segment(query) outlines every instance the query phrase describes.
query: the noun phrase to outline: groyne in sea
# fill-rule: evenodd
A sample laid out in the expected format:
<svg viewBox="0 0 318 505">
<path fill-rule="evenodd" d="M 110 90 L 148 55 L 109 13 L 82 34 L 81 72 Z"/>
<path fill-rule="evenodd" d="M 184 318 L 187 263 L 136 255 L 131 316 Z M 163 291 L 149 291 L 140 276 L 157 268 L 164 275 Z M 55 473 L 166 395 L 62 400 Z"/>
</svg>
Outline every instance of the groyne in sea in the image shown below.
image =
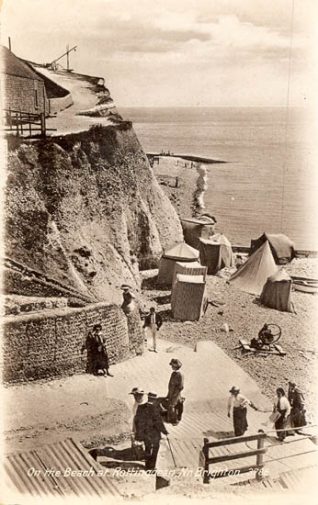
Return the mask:
<svg viewBox="0 0 318 505">
<path fill-rule="evenodd" d="M 159 159 L 159 157 L 165 157 L 180 158 L 186 161 L 192 161 L 190 162 L 209 164 L 227 163 L 226 161 L 222 160 L 203 157 L 194 155 L 179 154 L 160 152 L 162 153 L 147 153 L 147 156 L 150 162 Z"/>
</svg>

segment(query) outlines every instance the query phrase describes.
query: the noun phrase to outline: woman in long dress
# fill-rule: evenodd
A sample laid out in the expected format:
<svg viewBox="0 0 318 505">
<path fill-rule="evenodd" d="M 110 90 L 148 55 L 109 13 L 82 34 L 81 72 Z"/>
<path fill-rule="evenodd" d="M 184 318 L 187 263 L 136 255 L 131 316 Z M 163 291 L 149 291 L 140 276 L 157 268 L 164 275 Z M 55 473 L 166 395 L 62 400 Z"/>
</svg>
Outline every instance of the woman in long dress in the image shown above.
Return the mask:
<svg viewBox="0 0 318 505">
<path fill-rule="evenodd" d="M 275 422 L 275 426 L 277 437 L 280 441 L 283 441 L 287 435 L 287 431 L 285 429 L 287 425 L 288 419 L 289 414 L 290 416 L 291 407 L 289 402 L 286 396 L 283 388 L 276 389 L 277 399 L 274 404 L 274 409 L 273 411 L 281 414 Z"/>
<path fill-rule="evenodd" d="M 258 410 L 256 406 L 248 399 L 240 393 L 240 389 L 234 385 L 230 390 L 231 395 L 228 400 L 228 417 L 231 417 L 231 410 L 233 413 L 233 424 L 234 432 L 235 436 L 243 436 L 248 427 L 247 418 L 247 406 L 251 406 L 254 410 Z"/>
</svg>

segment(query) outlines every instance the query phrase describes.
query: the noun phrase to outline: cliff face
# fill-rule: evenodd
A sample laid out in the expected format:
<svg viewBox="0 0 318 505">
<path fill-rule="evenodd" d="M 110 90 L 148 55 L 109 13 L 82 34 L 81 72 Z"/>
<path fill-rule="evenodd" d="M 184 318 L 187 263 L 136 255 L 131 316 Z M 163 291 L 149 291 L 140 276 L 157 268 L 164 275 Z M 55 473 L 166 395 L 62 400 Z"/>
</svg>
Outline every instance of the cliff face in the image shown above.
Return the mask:
<svg viewBox="0 0 318 505">
<path fill-rule="evenodd" d="M 155 179 L 146 157 L 130 124 L 123 122 L 116 126 L 95 126 L 88 131 L 31 143 L 23 143 L 9 152 L 6 197 L 6 256 L 27 266 L 40 271 L 47 276 L 74 288 L 96 300 L 121 301 L 121 294 L 119 288 L 122 283 L 129 283 L 135 287 L 139 285 L 139 269 L 150 268 L 156 265 L 162 250 L 182 240 L 182 230 L 176 213 Z"/>
</svg>

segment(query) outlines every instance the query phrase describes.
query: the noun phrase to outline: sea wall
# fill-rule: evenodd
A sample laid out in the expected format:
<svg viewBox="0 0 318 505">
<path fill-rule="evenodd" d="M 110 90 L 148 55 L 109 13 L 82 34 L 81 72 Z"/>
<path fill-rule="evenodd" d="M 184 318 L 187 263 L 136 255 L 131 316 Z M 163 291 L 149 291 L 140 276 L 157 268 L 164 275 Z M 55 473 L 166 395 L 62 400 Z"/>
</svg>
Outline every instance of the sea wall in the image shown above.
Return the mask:
<svg viewBox="0 0 318 505">
<path fill-rule="evenodd" d="M 81 349 L 86 340 L 87 334 L 95 324 L 102 323 L 102 334 L 106 337 L 107 349 L 111 364 L 124 360 L 133 355 L 143 353 L 143 337 L 140 324 L 128 324 L 127 318 L 119 306 L 102 303 L 88 305 L 84 308 L 72 308 L 68 307 L 41 311 L 37 313 L 3 317 L 3 351 L 2 356 L 3 380 L 7 382 L 24 381 L 86 371 L 86 352 L 81 353 Z"/>
<path fill-rule="evenodd" d="M 5 207 L 6 217 L 6 257 L 21 263 L 73 288 L 92 300 L 121 303 L 121 283 L 128 283 L 138 290 L 140 283 L 139 270 L 157 266 L 163 248 L 169 248 L 183 239 L 180 222 L 174 209 L 157 182 L 130 123 L 123 122 L 117 125 L 104 127 L 96 126 L 87 131 L 30 143 L 17 140 L 9 148 Z M 41 289 L 37 284 L 36 295 L 41 296 Z M 10 292 L 10 286 L 6 286 L 6 291 Z"/>
</svg>

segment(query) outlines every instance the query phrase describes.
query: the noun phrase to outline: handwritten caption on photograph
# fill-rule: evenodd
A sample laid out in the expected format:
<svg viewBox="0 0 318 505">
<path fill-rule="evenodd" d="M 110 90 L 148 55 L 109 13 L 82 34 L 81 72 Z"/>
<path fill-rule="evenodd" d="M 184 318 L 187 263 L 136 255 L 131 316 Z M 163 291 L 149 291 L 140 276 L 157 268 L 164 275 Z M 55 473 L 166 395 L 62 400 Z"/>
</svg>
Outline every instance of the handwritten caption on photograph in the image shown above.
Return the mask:
<svg viewBox="0 0 318 505">
<path fill-rule="evenodd" d="M 52 477 L 57 478 L 62 477 L 67 478 L 90 477 L 103 477 L 107 476 L 114 477 L 124 477 L 128 474 L 129 475 L 141 476 L 154 473 L 150 470 L 146 470 L 133 468 L 124 469 L 120 467 L 97 469 L 91 467 L 85 470 L 73 469 L 70 467 L 60 470 L 53 468 L 43 469 L 37 469 L 33 467 L 30 467 L 27 472 L 28 477 Z M 196 469 L 191 469 L 183 468 L 157 471 L 159 475 L 165 478 L 174 478 L 178 479 L 187 478 L 203 478 L 205 473 L 204 468 L 200 467 Z M 216 468 L 208 473 L 211 479 L 228 476 L 236 476 L 240 475 L 240 471 L 226 468 Z M 269 474 L 268 473 L 263 468 L 262 473 L 263 478 Z M 257 471 L 260 473 L 258 469 L 251 467 L 249 472 L 253 472 Z"/>
</svg>

